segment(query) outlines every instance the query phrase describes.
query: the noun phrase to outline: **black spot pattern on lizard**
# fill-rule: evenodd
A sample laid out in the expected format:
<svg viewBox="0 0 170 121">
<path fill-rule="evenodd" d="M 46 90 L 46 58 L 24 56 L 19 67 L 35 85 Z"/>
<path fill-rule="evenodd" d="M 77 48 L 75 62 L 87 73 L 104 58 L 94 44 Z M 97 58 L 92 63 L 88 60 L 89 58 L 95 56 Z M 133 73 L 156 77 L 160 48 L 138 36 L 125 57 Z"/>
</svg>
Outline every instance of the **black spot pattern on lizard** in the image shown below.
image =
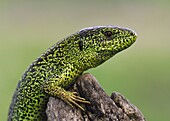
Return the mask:
<svg viewBox="0 0 170 121">
<path fill-rule="evenodd" d="M 56 78 L 57 82 L 55 82 L 55 85 L 62 88 L 67 88 L 74 82 L 76 78 L 86 70 L 90 68 L 93 68 L 101 64 L 113 56 L 117 53 L 123 50 L 132 45 L 135 41 L 137 36 L 132 30 L 127 29 L 118 27 L 110 26 L 99 26 L 95 27 L 86 28 L 61 40 L 54 45 L 32 63 L 24 74 L 19 82 L 16 90 L 14 94 L 10 108 L 9 114 L 8 121 L 15 120 L 46 120 L 45 110 L 48 99 L 50 95 L 45 93 L 43 85 L 47 83 L 48 85 L 50 77 Z M 51 92 L 55 90 L 55 87 L 54 87 Z"/>
</svg>

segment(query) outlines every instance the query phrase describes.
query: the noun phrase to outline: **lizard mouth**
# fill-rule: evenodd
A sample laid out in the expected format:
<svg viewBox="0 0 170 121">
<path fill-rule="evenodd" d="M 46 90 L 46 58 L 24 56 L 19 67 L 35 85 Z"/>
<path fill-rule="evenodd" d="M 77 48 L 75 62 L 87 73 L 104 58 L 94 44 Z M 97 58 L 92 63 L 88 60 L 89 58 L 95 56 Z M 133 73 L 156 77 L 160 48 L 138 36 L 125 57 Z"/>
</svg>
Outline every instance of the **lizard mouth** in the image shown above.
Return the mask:
<svg viewBox="0 0 170 121">
<path fill-rule="evenodd" d="M 128 30 L 130 31 L 130 34 L 125 36 L 122 36 L 122 39 L 117 42 L 114 42 L 117 44 L 113 45 L 113 52 L 111 53 L 115 54 L 119 52 L 124 50 L 129 47 L 135 42 L 137 38 L 137 34 L 133 31 Z"/>
</svg>

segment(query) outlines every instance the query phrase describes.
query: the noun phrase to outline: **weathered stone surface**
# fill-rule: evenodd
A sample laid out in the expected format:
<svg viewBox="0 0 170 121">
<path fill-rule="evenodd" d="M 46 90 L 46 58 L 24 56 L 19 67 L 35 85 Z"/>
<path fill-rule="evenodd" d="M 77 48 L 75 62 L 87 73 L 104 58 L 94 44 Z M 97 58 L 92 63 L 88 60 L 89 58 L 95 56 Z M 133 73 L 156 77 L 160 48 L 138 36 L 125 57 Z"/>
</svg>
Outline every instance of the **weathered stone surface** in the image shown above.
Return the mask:
<svg viewBox="0 0 170 121">
<path fill-rule="evenodd" d="M 79 95 L 89 101 L 90 101 L 91 104 L 82 104 L 78 103 L 86 110 L 84 111 L 83 111 L 77 107 L 76 106 L 72 107 L 67 104 L 63 101 L 57 98 L 50 97 L 47 107 L 46 113 L 48 118 L 48 121 L 145 121 L 145 119 L 139 109 L 128 101 L 125 97 L 118 93 L 114 92 L 112 94 L 110 98 L 106 93 L 101 87 L 95 77 L 90 74 L 84 74 L 78 78 L 76 83 L 68 90 L 70 91 L 74 91 L 78 93 L 78 95 Z"/>
</svg>

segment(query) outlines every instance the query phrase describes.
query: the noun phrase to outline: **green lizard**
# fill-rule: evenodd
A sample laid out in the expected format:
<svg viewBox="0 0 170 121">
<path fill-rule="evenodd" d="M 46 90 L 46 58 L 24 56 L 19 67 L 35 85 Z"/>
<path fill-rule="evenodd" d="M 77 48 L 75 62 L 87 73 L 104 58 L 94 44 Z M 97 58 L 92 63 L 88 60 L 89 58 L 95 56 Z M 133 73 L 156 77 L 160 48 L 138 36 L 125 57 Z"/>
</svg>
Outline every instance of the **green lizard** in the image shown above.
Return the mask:
<svg viewBox="0 0 170 121">
<path fill-rule="evenodd" d="M 8 117 L 8 121 L 15 120 L 46 120 L 45 111 L 49 96 L 53 96 L 61 99 L 71 105 L 75 105 L 79 107 L 82 111 L 84 109 L 77 103 L 90 103 L 83 98 L 78 96 L 77 96 L 75 92 L 69 92 L 65 90 L 70 84 L 74 82 L 76 78 L 80 75 L 86 70 L 90 68 L 93 68 L 101 64 L 110 58 L 117 53 L 129 47 L 135 42 L 137 37 L 136 33 L 129 29 L 119 27 L 111 26 L 98 26 L 94 27 L 91 27 L 83 29 L 74 34 L 71 35 L 58 42 L 50 48 L 43 54 L 39 57 L 32 63 L 24 74 L 19 82 L 15 92 L 13 96 L 12 102 L 10 106 Z"/>
</svg>

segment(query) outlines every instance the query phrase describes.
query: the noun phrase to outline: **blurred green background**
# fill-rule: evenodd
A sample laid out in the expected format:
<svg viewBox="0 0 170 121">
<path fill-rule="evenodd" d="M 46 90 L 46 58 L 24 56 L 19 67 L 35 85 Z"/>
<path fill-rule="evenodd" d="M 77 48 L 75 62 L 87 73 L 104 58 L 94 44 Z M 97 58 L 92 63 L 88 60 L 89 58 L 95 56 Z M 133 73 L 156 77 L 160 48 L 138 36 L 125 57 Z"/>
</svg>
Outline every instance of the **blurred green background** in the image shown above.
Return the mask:
<svg viewBox="0 0 170 121">
<path fill-rule="evenodd" d="M 57 0 L 45 1 L 46 0 L 36 1 L 31 0 L 27 1 L 1 1 L 0 2 L 0 121 L 3 121 L 7 119 L 7 113 L 11 99 L 17 84 L 22 75 L 32 61 L 36 58 L 48 48 L 59 40 L 83 28 L 91 26 L 102 25 L 116 25 L 133 29 L 137 32 L 138 38 L 134 45 L 128 49 L 120 53 L 102 65 L 96 68 L 86 71 L 93 74 L 97 78 L 101 85 L 109 95 L 114 91 L 120 92 L 142 111 L 142 112 L 148 121 L 166 121 L 170 119 L 170 96 L 169 92 L 170 86 L 170 9 L 170 2 L 167 0 L 140 0 L 142 1 L 128 0 L 73 0 L 61 1 Z"/>
</svg>

